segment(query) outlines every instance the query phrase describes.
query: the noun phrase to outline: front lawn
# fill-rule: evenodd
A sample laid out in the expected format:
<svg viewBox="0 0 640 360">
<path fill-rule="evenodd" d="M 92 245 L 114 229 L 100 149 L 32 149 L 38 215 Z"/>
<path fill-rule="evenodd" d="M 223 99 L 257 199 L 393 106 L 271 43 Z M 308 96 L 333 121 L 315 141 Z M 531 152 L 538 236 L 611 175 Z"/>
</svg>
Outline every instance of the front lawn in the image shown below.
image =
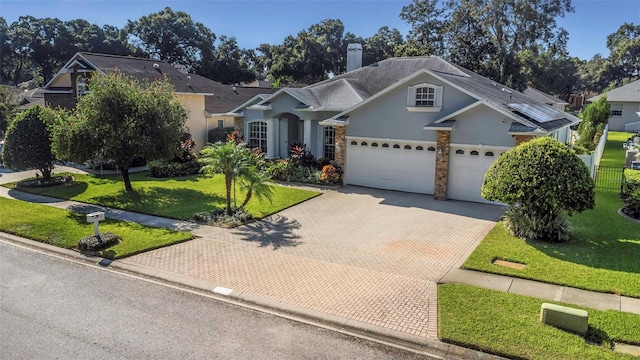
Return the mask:
<svg viewBox="0 0 640 360">
<path fill-rule="evenodd" d="M 148 177 L 146 172 L 131 174 L 131 179 L 134 192 L 129 193 L 125 191 L 121 176 L 117 175 L 100 177 L 91 175 L 81 175 L 75 174 L 75 182 L 69 185 L 46 188 L 19 189 L 19 190 L 53 197 L 100 205 L 142 213 L 184 220 L 190 219 L 194 213 L 209 211 L 224 208 L 225 204 L 225 191 L 224 178 L 221 174 L 210 177 L 194 175 L 168 179 L 160 179 Z M 319 192 L 274 185 L 273 203 L 266 200 L 260 201 L 253 197 L 246 207 L 253 217 L 259 219 L 272 214 L 319 195 Z M 238 206 L 244 198 L 244 193 L 237 188 Z M 14 187 L 15 183 L 8 185 Z"/>
<path fill-rule="evenodd" d="M 85 236 L 93 235 L 93 223 L 87 223 L 85 215 L 43 205 L 30 203 L 11 199 L 0 198 L 0 231 L 31 239 L 37 241 L 68 249 L 74 249 L 81 238 Z M 107 219 L 99 223 L 100 232 L 111 232 L 123 238 L 120 243 L 102 251 L 100 256 L 112 259 L 119 258 L 192 239 L 192 235 L 187 232 L 178 232 L 170 230 L 143 226 L 135 223 Z"/>
<path fill-rule="evenodd" d="M 458 284 L 444 284 L 438 286 L 439 324 L 439 336 L 442 341 L 512 358 L 529 359 L 634 359 L 631 355 L 616 353 L 611 350 L 610 341 L 614 340 L 632 344 L 640 344 L 640 326 L 633 326 L 640 323 L 640 315 L 613 311 L 602 311 L 587 309 L 589 316 L 590 333 L 603 340 L 600 345 L 591 345 L 586 343 L 583 337 L 542 323 L 539 319 L 541 304 L 546 301 L 534 298 Z M 578 306 L 567 305 L 574 308 Z"/>
<path fill-rule="evenodd" d="M 573 215 L 569 220 L 573 228 L 573 240 L 567 243 L 559 243 L 527 242 L 510 235 L 501 222 L 490 232 L 463 265 L 463 268 L 520 277 L 595 291 L 621 294 L 627 296 L 640 297 L 640 224 L 626 219 L 616 213 L 624 205 L 617 192 L 596 191 L 596 209 Z M 620 154 L 622 140 L 614 140 L 614 146 L 608 143 L 602 161 L 607 161 L 612 167 Z M 492 264 L 495 259 L 501 259 L 527 264 L 523 270 L 517 270 Z M 617 139 L 621 133 L 609 132 L 609 138 Z"/>
</svg>

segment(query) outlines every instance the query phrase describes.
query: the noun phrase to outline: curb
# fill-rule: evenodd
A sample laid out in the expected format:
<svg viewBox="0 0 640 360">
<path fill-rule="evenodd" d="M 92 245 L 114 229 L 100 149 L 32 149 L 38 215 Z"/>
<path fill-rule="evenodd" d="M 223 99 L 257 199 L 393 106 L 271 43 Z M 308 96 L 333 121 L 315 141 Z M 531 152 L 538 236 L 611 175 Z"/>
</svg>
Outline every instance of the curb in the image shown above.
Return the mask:
<svg viewBox="0 0 640 360">
<path fill-rule="evenodd" d="M 5 233 L 0 232 L 0 239 L 76 261 L 117 271 L 136 275 L 184 290 L 189 290 L 212 298 L 248 308 L 349 335 L 399 348 L 427 356 L 434 359 L 482 359 L 495 360 L 504 358 L 498 356 L 431 339 L 419 337 L 324 313 L 288 304 L 243 292 L 217 287 L 207 283 L 142 265 L 128 262 L 126 258 L 121 260 L 112 260 L 85 254 Z"/>
</svg>

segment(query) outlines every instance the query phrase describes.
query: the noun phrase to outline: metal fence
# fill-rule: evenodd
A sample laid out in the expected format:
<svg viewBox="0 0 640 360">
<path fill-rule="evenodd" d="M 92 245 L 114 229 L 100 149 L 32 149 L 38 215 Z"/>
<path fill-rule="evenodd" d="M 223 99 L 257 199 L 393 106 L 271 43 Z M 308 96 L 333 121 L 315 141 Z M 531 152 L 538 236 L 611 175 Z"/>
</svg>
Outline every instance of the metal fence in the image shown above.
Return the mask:
<svg viewBox="0 0 640 360">
<path fill-rule="evenodd" d="M 625 188 L 624 167 L 616 167 L 596 166 L 595 168 L 594 179 L 596 190 L 608 191 L 615 192 L 623 193 Z"/>
</svg>

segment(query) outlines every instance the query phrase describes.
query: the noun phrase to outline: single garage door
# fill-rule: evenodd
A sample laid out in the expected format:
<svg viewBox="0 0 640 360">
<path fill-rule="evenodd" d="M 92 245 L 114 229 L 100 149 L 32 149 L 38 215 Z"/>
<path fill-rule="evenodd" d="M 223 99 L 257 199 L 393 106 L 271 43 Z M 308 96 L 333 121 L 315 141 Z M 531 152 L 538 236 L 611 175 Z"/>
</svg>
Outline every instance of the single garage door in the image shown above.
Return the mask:
<svg viewBox="0 0 640 360">
<path fill-rule="evenodd" d="M 351 139 L 347 138 L 345 182 L 349 184 L 385 189 L 427 194 L 433 194 L 434 190 L 435 156 L 435 144 L 419 142 L 413 142 L 373 139 Z"/>
<path fill-rule="evenodd" d="M 489 203 L 487 200 L 481 197 L 481 189 L 483 182 L 485 173 L 499 156 L 508 149 L 502 148 L 503 149 L 494 148 L 467 148 L 457 147 L 452 145 L 450 149 L 450 158 L 448 179 L 447 196 L 450 199 Z"/>
</svg>

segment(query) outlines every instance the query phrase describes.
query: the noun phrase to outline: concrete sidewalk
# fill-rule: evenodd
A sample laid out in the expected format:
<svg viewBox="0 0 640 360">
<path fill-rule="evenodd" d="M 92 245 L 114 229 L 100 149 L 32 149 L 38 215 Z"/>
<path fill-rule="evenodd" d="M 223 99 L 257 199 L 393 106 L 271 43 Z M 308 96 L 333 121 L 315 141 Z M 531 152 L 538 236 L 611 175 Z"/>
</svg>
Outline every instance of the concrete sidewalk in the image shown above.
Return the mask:
<svg viewBox="0 0 640 360">
<path fill-rule="evenodd" d="M 546 300 L 565 303 L 600 310 L 612 310 L 640 314 L 640 299 L 611 294 L 594 292 L 563 286 L 506 276 L 461 269 L 451 269 L 438 283 L 458 283 L 516 294 L 534 297 Z"/>
</svg>

